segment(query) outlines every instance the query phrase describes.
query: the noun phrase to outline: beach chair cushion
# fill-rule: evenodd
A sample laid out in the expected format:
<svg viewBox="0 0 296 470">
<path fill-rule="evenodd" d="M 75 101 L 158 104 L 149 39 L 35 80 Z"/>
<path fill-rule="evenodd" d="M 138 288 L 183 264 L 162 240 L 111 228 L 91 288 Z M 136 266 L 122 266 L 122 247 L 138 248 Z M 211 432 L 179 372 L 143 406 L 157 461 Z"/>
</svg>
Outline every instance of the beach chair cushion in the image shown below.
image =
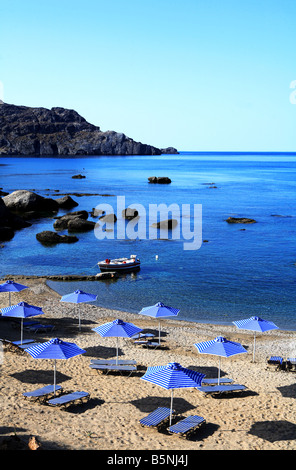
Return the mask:
<svg viewBox="0 0 296 470">
<path fill-rule="evenodd" d="M 204 423 L 205 423 L 205 419 L 202 417 L 195 415 L 191 416 L 189 416 L 181 420 L 175 424 L 169 427 L 168 430 L 171 433 L 173 433 L 181 435 L 186 435 L 190 434 L 198 428 Z"/>
<path fill-rule="evenodd" d="M 28 397 L 37 398 L 46 396 L 52 393 L 54 393 L 54 385 L 48 385 L 41 388 L 28 392 L 24 392 L 23 395 L 23 396 Z M 56 385 L 55 388 L 56 391 L 59 391 L 63 388 L 59 385 Z"/>
<path fill-rule="evenodd" d="M 201 386 L 197 387 L 197 389 L 205 394 L 220 394 L 233 392 L 238 391 L 242 391 L 246 389 L 247 388 L 243 385 L 239 384 L 233 384 L 229 385 L 215 385 L 210 387 L 208 386 Z"/>
<path fill-rule="evenodd" d="M 49 400 L 48 401 L 47 403 L 53 406 L 61 406 L 73 403 L 77 400 L 81 400 L 81 402 L 83 398 L 89 398 L 89 394 L 88 392 L 80 391 L 76 391 L 78 392 L 73 392 L 66 394 L 60 396 Z"/>
<path fill-rule="evenodd" d="M 164 423 L 169 419 L 170 415 L 170 408 L 164 407 L 159 407 L 148 415 L 140 420 L 140 424 L 143 426 L 152 427 L 156 427 Z M 174 409 L 171 413 L 175 413 Z"/>
<path fill-rule="evenodd" d="M 214 378 L 210 379 L 203 379 L 202 381 L 202 385 L 218 385 L 218 378 Z M 233 383 L 233 379 L 227 378 L 220 378 L 220 384 L 222 384 Z"/>
<path fill-rule="evenodd" d="M 111 371 L 126 372 L 130 372 L 130 374 L 133 372 L 137 371 L 137 366 L 131 365 L 123 365 L 117 364 L 119 365 L 113 364 L 101 364 L 91 363 L 90 366 L 90 368 L 103 371 L 106 371 L 107 373 Z"/>
<path fill-rule="evenodd" d="M 120 360 L 116 361 L 116 359 L 112 360 L 96 359 L 92 359 L 91 362 L 91 364 L 104 365 L 136 365 L 137 363 L 137 361 L 133 360 Z"/>
</svg>

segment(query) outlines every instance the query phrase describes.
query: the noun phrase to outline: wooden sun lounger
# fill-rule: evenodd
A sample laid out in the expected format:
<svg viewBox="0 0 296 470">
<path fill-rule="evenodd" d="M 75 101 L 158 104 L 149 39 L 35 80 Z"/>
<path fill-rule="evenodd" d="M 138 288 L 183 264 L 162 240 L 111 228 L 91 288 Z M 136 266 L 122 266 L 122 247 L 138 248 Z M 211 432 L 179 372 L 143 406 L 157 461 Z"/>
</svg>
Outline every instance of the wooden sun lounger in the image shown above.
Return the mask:
<svg viewBox="0 0 296 470">
<path fill-rule="evenodd" d="M 194 416 L 189 416 L 179 421 L 175 424 L 169 427 L 168 430 L 169 433 L 178 435 L 178 436 L 187 438 L 193 433 L 203 424 L 206 422 L 204 418 L 196 415 L 192 415 Z"/>
<path fill-rule="evenodd" d="M 164 407 L 158 407 L 158 408 L 145 417 L 143 418 L 139 421 L 142 427 L 154 427 L 158 428 L 165 425 L 169 420 L 170 416 L 170 408 Z M 172 413 L 174 414 L 175 412 L 173 409 Z"/>
<path fill-rule="evenodd" d="M 245 390 L 247 388 L 243 385 L 239 384 L 233 384 L 229 385 L 222 385 L 206 386 L 208 385 L 196 387 L 198 391 L 199 391 L 205 394 L 205 396 L 210 395 L 219 394 L 223 394 L 235 392 L 240 392 Z"/>
<path fill-rule="evenodd" d="M 23 393 L 24 398 L 29 398 L 35 400 L 43 401 L 46 399 L 56 391 L 60 392 L 62 391 L 62 387 L 60 385 L 56 385 L 54 389 L 54 385 L 48 385 L 41 388 L 28 392 Z"/>
<path fill-rule="evenodd" d="M 131 365 L 122 365 L 100 364 L 96 364 L 90 363 L 90 368 L 98 370 L 100 370 L 103 372 L 105 371 L 107 374 L 111 371 L 115 372 L 116 371 L 121 372 L 119 373 L 126 372 L 130 372 L 129 376 L 133 372 L 137 371 L 137 366 Z"/>
<path fill-rule="evenodd" d="M 47 403 L 48 404 L 52 406 L 57 406 L 61 407 L 73 404 L 78 400 L 82 403 L 83 403 L 83 399 L 89 400 L 90 396 L 88 392 L 80 391 L 76 391 L 78 392 L 73 392 L 65 394 L 55 398 L 48 400 Z"/>
</svg>

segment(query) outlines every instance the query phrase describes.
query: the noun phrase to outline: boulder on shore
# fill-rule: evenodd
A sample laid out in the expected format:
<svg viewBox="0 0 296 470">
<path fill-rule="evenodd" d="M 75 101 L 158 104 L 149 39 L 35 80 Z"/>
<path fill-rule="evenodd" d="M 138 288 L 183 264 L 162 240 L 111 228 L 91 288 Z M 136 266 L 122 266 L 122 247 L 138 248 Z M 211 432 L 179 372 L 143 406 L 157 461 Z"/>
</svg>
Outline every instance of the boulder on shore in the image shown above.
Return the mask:
<svg viewBox="0 0 296 470">
<path fill-rule="evenodd" d="M 167 177 L 161 177 L 151 176 L 153 177 L 148 177 L 148 179 L 149 183 L 156 184 L 169 184 L 171 183 L 171 179 Z"/>
<path fill-rule="evenodd" d="M 49 231 L 44 231 L 36 234 L 36 239 L 43 244 L 48 245 L 50 245 L 60 243 L 73 243 L 78 241 L 78 239 L 76 236 L 60 235 L 55 232 Z"/>
<path fill-rule="evenodd" d="M 227 218 L 226 222 L 231 223 L 238 223 L 249 224 L 256 223 L 256 220 L 249 218 L 244 218 L 228 217 L 228 220 Z"/>
</svg>

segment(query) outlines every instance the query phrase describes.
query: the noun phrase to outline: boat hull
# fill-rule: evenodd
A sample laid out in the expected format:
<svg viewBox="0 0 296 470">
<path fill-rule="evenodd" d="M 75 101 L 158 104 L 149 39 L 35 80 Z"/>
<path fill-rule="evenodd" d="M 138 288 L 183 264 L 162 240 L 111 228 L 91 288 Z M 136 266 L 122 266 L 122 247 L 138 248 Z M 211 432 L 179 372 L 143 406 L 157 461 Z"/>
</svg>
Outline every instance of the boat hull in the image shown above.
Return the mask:
<svg viewBox="0 0 296 470">
<path fill-rule="evenodd" d="M 110 272 L 112 271 L 119 272 L 136 271 L 140 269 L 140 262 L 141 261 L 132 259 L 133 260 L 127 259 L 121 259 L 117 260 L 110 260 L 109 264 L 104 261 L 99 262 L 98 265 L 102 273 L 103 272 Z"/>
</svg>

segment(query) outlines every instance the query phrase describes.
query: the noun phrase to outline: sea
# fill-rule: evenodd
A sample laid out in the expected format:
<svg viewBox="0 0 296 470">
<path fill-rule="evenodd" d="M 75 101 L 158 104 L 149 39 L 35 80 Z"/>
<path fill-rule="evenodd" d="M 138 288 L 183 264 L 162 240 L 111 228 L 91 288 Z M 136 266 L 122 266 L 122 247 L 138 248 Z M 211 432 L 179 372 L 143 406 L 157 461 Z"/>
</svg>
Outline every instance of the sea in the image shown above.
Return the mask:
<svg viewBox="0 0 296 470">
<path fill-rule="evenodd" d="M 1 275 L 39 275 L 76 274 L 93 275 L 99 272 L 98 261 L 108 258 L 127 257 L 134 253 L 141 261 L 141 268 L 138 272 L 121 275 L 116 279 L 93 281 L 47 281 L 49 286 L 62 296 L 77 289 L 97 295 L 96 305 L 137 314 L 142 308 L 160 302 L 181 310 L 175 319 L 216 324 L 230 324 L 234 321 L 255 316 L 274 322 L 281 330 L 296 330 L 296 153 L 198 152 L 185 151 L 173 155 L 139 156 L 15 157 L 0 157 L 1 190 L 9 193 L 18 189 L 26 189 L 46 197 L 57 198 L 68 193 L 78 204 L 72 211 L 100 208 L 116 214 L 117 222 L 111 227 L 102 227 L 98 218 L 89 215 L 89 219 L 100 224 L 95 231 L 75 234 L 79 239 L 77 243 L 45 246 L 35 239 L 37 233 L 46 230 L 54 231 L 52 217 L 31 220 L 32 226 L 16 232 L 12 240 L 2 243 L 0 249 Z M 150 229 L 156 213 L 158 220 L 173 217 L 178 221 L 177 228 L 167 231 Z M 124 205 L 142 209 L 135 225 L 122 220 L 121 210 Z M 152 176 L 168 176 L 171 180 L 171 184 L 150 184 L 147 179 Z M 226 221 L 229 217 L 251 218 L 257 222 L 250 224 L 231 224 Z M 59 211 L 58 216 L 70 212 L 64 209 Z M 79 173 L 85 178 L 72 179 Z"/>
</svg>

